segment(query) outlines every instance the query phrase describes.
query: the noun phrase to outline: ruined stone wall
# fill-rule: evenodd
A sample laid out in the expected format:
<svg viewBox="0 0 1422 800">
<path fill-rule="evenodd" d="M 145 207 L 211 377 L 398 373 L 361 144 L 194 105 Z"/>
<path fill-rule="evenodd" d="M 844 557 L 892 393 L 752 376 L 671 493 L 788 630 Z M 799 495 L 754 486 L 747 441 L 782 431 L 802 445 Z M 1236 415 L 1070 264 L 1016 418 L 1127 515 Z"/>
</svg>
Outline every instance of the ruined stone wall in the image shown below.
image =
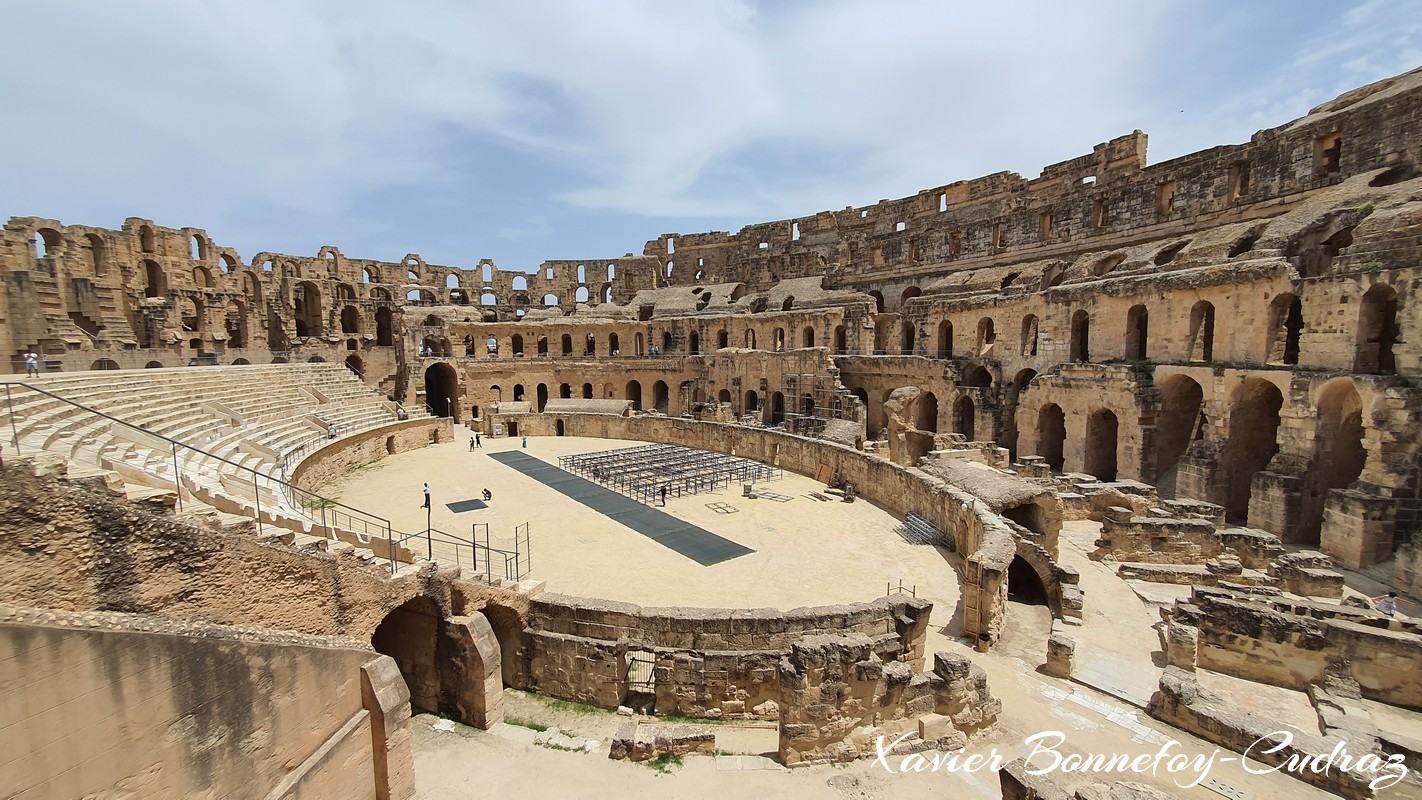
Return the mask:
<svg viewBox="0 0 1422 800">
<path fill-rule="evenodd" d="M 1297 690 L 1322 682 L 1331 669 L 1345 670 L 1358 685 L 1364 697 L 1400 706 L 1422 709 L 1422 637 L 1416 629 L 1403 629 L 1374 612 L 1312 602 L 1238 598 L 1224 590 L 1196 587 L 1189 602 L 1178 602 L 1168 624 L 1195 638 L 1195 666 Z"/>
<path fill-rule="evenodd" d="M 931 748 L 953 750 L 964 749 L 970 736 L 994 724 L 1002 704 L 989 693 L 986 673 L 965 657 L 951 653 L 936 653 L 932 672 L 917 674 L 913 666 L 900 662 L 885 662 L 877 656 L 868 637 L 853 634 L 809 636 L 795 643 L 779 666 L 780 761 L 787 765 L 848 761 L 878 753 L 879 737 L 884 737 L 884 748 L 899 753 Z"/>
<path fill-rule="evenodd" d="M 533 599 L 516 668 L 527 687 L 552 696 L 614 708 L 624 701 L 630 689 L 627 678 L 630 659 L 645 658 L 654 661 L 656 711 L 694 716 L 773 716 L 774 705 L 763 707 L 764 702 L 777 700 L 776 666 L 780 657 L 802 636 L 849 631 L 863 635 L 879 658 L 921 666 L 932 603 L 900 596 L 856 604 L 802 608 L 789 611 L 759 609 L 653 608 L 622 602 L 546 594 Z"/>
<path fill-rule="evenodd" d="M 10 689 L 0 701 L 0 715 L 13 723 L 7 763 L 0 767 L 0 782 L 13 792 L 53 797 L 97 796 L 110 793 L 158 798 L 213 793 L 225 796 L 299 795 L 357 798 L 408 798 L 414 796 L 413 754 L 410 749 L 408 694 L 388 658 L 368 651 L 360 641 L 284 634 L 113 613 L 69 613 L 0 606 L 0 637 L 8 657 L 0 663 L 0 678 Z"/>
<path fill-rule="evenodd" d="M 678 284 L 739 279 L 754 288 L 788 277 L 829 273 L 846 283 L 891 291 L 909 281 L 948 270 L 965 270 L 994 263 L 1056 259 L 1086 250 L 1108 250 L 1143 240 L 1160 240 L 1231 221 L 1265 218 L 1351 175 L 1418 163 L 1421 149 L 1409 126 L 1422 110 L 1422 102 L 1413 73 L 1359 89 L 1289 124 L 1256 133 L 1247 144 L 1218 147 L 1147 167 L 1145 163 L 1146 136 L 1138 131 L 1097 146 L 1092 153 L 1049 166 L 1033 181 L 1008 172 L 926 189 L 913 196 L 857 208 L 747 226 L 737 233 L 667 234 L 647 243 L 644 254 L 678 266 L 667 279 Z"/>
</svg>

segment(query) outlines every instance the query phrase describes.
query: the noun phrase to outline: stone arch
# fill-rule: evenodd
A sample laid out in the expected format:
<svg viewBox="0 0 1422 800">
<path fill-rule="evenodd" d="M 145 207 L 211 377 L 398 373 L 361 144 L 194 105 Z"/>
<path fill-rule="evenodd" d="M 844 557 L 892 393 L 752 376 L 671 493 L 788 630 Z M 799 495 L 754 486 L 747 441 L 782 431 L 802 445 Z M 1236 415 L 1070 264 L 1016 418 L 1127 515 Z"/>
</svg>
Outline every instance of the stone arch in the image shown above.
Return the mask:
<svg viewBox="0 0 1422 800">
<path fill-rule="evenodd" d="M 1228 412 L 1228 438 L 1221 454 L 1221 466 L 1224 471 L 1224 505 L 1228 519 L 1247 521 L 1254 475 L 1265 469 L 1279 448 L 1277 439 L 1283 395 L 1274 383 L 1258 378 L 1246 378 L 1234 392 Z"/>
<path fill-rule="evenodd" d="M 1039 326 L 1038 318 L 1032 314 L 1028 314 L 1023 319 L 1021 327 L 1021 348 L 1020 355 L 1028 357 L 1034 357 L 1038 355 Z"/>
<path fill-rule="evenodd" d="M 632 401 L 634 410 L 642 410 L 641 401 L 642 403 L 642 388 L 640 382 L 636 380 L 631 380 L 626 384 L 625 391 L 625 399 Z"/>
<path fill-rule="evenodd" d="M 353 372 L 357 377 L 364 378 L 364 364 L 362 359 L 356 354 L 352 354 L 347 357 L 344 362 L 345 366 Z"/>
<path fill-rule="evenodd" d="M 654 383 L 652 388 L 654 408 L 663 415 L 669 414 L 669 399 L 670 397 L 668 384 L 664 381 L 659 380 Z"/>
<path fill-rule="evenodd" d="M 1318 544 L 1329 493 L 1335 489 L 1346 489 L 1361 476 L 1367 456 L 1363 441 L 1362 401 L 1352 378 L 1340 377 L 1326 382 L 1319 392 L 1317 401 L 1318 415 L 1317 431 L 1314 440 L 1313 463 L 1307 474 L 1297 535 L 1288 540 L 1310 544 Z"/>
<path fill-rule="evenodd" d="M 168 289 L 166 273 L 154 260 L 145 260 L 143 264 L 145 277 L 145 297 L 164 297 L 167 293 Z"/>
<path fill-rule="evenodd" d="M 815 346 L 815 330 L 812 326 L 808 326 L 803 329 L 802 336 L 802 347 L 807 348 L 811 348 Z"/>
<path fill-rule="evenodd" d="M 938 429 L 938 418 L 939 412 L 937 396 L 933 393 L 925 391 L 920 394 L 915 403 L 914 427 L 921 431 L 936 433 Z"/>
<path fill-rule="evenodd" d="M 1398 323 L 1398 295 L 1394 288 L 1386 284 L 1378 284 L 1371 287 L 1364 295 L 1360 304 L 1356 334 L 1356 347 L 1354 371 L 1367 374 L 1396 374 L 1396 363 L 1394 348 L 1400 338 Z"/>
<path fill-rule="evenodd" d="M 1149 313 L 1147 308 L 1142 304 L 1138 304 L 1131 307 L 1127 312 L 1125 343 L 1125 359 L 1132 361 L 1143 361 L 1148 359 L 1148 325 Z"/>
<path fill-rule="evenodd" d="M 314 282 L 304 280 L 293 289 L 294 314 L 298 337 L 318 337 L 324 334 L 323 317 L 320 290 Z"/>
<path fill-rule="evenodd" d="M 901 295 L 899 305 L 901 311 L 909 300 L 920 296 L 922 292 L 918 286 L 910 286 L 905 289 Z"/>
<path fill-rule="evenodd" d="M 1070 326 L 1070 334 L 1069 357 L 1071 361 L 1080 362 L 1086 362 L 1090 361 L 1089 341 L 1090 337 L 1090 313 L 1084 309 L 1078 309 L 1072 316 Z"/>
<path fill-rule="evenodd" d="M 1058 472 L 1063 470 L 1065 461 L 1064 457 L 1066 433 L 1065 414 L 1062 408 L 1055 403 L 1047 403 L 1038 411 L 1037 430 L 1037 455 L 1043 458 L 1051 469 Z"/>
<path fill-rule="evenodd" d="M 869 297 L 873 298 L 875 302 L 875 313 L 883 313 L 885 309 L 884 297 L 882 293 L 876 290 L 868 292 Z"/>
<path fill-rule="evenodd" d="M 1101 481 L 1116 481 L 1118 469 L 1118 453 L 1119 421 L 1115 413 L 1107 409 L 1098 409 L 1089 416 L 1087 420 L 1083 470 Z"/>
<path fill-rule="evenodd" d="M 759 398 L 758 393 L 754 390 L 746 390 L 744 398 L 743 413 L 750 414 L 759 410 Z"/>
<path fill-rule="evenodd" d="M 346 305 L 341 312 L 341 332 L 347 334 L 360 334 L 359 313 L 357 308 L 353 305 Z"/>
<path fill-rule="evenodd" d="M 422 594 L 393 609 L 378 625 L 371 638 L 371 647 L 395 661 L 409 689 L 411 708 L 453 717 L 470 726 L 486 729 L 502 721 L 502 647 L 495 628 L 485 614 L 446 617 L 435 601 Z"/>
<path fill-rule="evenodd" d="M 1290 293 L 1283 293 L 1274 298 L 1270 305 L 1267 362 L 1293 365 L 1298 363 L 1301 338 L 1304 325 L 1301 298 Z"/>
<path fill-rule="evenodd" d="M 1215 324 L 1215 307 L 1211 302 L 1202 300 L 1192 306 L 1190 317 L 1190 343 L 1188 361 L 1213 361 L 1213 344 Z"/>
<path fill-rule="evenodd" d="M 376 346 L 393 346 L 393 312 L 389 307 L 383 306 L 376 310 L 375 316 L 376 322 Z"/>
<path fill-rule="evenodd" d="M 995 325 L 994 320 L 990 317 L 983 317 L 978 324 L 978 356 L 986 356 L 995 342 L 996 338 Z"/>
<path fill-rule="evenodd" d="M 962 385 L 975 388 L 991 388 L 993 381 L 992 373 L 986 368 L 980 365 L 975 365 L 967 369 L 963 377 Z"/>
<path fill-rule="evenodd" d="M 769 400 L 769 417 L 766 424 L 773 425 L 783 422 L 785 417 L 785 412 L 784 397 L 783 393 L 778 391 L 771 394 Z"/>
<path fill-rule="evenodd" d="M 1176 496 L 1177 471 L 1178 463 L 1191 443 L 1203 436 L 1204 430 L 1202 415 L 1203 403 L 1203 387 L 1191 377 L 1184 375 L 1169 375 L 1160 382 L 1160 405 L 1155 422 L 1155 481 L 1160 497 L 1171 498 Z"/>
<path fill-rule="evenodd" d="M 906 319 L 901 322 L 901 339 L 900 352 L 905 355 L 909 355 L 913 354 L 915 347 L 916 333 L 914 324 Z"/>
<path fill-rule="evenodd" d="M 430 365 L 425 371 L 424 382 L 427 405 L 436 416 L 453 418 L 456 423 L 459 421 L 460 397 L 459 383 L 457 373 L 450 364 L 441 362 Z"/>
<path fill-rule="evenodd" d="M 938 326 L 938 358 L 951 358 L 953 355 L 953 326 L 950 320 L 942 320 Z"/>
<path fill-rule="evenodd" d="M 965 394 L 959 396 L 953 406 L 953 424 L 954 432 L 960 433 L 969 441 L 976 441 L 976 407 L 972 398 Z"/>
</svg>

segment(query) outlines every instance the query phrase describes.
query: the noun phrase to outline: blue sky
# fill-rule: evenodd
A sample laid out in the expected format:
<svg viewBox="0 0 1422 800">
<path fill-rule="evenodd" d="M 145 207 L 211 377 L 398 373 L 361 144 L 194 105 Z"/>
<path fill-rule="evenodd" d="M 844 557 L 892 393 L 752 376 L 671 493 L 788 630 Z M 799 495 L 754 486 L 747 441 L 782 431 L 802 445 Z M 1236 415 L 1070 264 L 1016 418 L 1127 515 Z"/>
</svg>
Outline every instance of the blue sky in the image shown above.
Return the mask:
<svg viewBox="0 0 1422 800">
<path fill-rule="evenodd" d="M 66 2 L 9 4 L 1 80 L 0 216 L 41 216 L 110 228 L 138 215 L 171 227 L 198 226 L 248 259 L 261 249 L 310 256 L 327 243 L 354 257 L 394 260 L 415 251 L 432 263 L 467 266 L 489 257 L 504 269 L 533 269 L 542 259 L 619 257 L 664 232 L 694 233 L 860 205 L 1006 169 L 1034 178 L 1044 165 L 1089 152 L 1095 144 L 1138 128 L 1151 135 L 1151 163 L 1220 144 L 1243 142 L 1257 129 L 1282 124 L 1347 89 L 1422 65 L 1422 6 L 1407 2 L 879 2 L 597 1 L 504 3 L 339 0 Z"/>
</svg>

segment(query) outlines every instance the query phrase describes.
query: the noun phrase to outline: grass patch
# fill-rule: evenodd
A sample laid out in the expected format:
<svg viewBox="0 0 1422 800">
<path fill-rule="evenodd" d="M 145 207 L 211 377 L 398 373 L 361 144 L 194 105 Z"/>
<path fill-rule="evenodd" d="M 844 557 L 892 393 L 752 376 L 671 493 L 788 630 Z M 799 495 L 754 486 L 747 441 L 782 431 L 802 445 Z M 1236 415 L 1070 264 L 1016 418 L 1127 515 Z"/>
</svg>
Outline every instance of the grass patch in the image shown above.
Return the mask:
<svg viewBox="0 0 1422 800">
<path fill-rule="evenodd" d="M 661 774 L 670 774 L 674 768 L 680 768 L 684 762 L 680 756 L 669 754 L 664 754 L 656 758 L 642 763 Z"/>
<path fill-rule="evenodd" d="M 554 698 L 548 698 L 538 695 L 532 695 L 547 704 L 550 710 L 570 713 L 578 715 L 590 715 L 609 712 L 591 704 Z"/>
<path fill-rule="evenodd" d="M 696 725 L 719 725 L 732 724 L 746 720 L 696 717 L 673 713 L 666 714 L 657 714 L 652 718 L 659 722 Z"/>
<path fill-rule="evenodd" d="M 544 732 L 548 730 L 549 726 L 539 723 L 517 718 L 506 718 L 505 721 L 508 724 L 526 728 L 539 732 Z"/>
</svg>

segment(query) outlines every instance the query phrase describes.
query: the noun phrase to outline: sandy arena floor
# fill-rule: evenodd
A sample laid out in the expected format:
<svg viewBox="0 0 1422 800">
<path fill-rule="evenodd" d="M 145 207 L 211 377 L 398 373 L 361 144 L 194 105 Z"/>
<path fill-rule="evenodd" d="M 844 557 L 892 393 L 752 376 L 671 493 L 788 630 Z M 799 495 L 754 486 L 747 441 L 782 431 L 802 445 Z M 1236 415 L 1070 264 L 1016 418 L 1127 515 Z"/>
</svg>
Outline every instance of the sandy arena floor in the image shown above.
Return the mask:
<svg viewBox="0 0 1422 800">
<path fill-rule="evenodd" d="M 469 535 L 473 523 L 487 523 L 493 536 L 511 545 L 514 526 L 528 521 L 532 529 L 531 577 L 545 581 L 547 591 L 614 599 L 652 606 L 755 607 L 789 608 L 870 600 L 884 595 L 887 584 L 903 584 L 935 602 L 934 619 L 945 624 L 958 606 L 960 589 L 952 557 L 932 547 L 909 544 L 893 531 L 900 521 L 868 502 L 820 501 L 807 496 L 825 487 L 811 478 L 792 474 L 759 485 L 792 500 L 743 499 L 739 488 L 668 500 L 665 512 L 749 547 L 757 552 L 707 567 L 683 556 L 488 457 L 492 453 L 520 448 L 520 439 L 485 440 L 483 449 L 469 452 L 466 430 L 456 441 L 390 457 L 348 475 L 322 490 L 325 495 L 390 519 L 396 528 L 411 533 L 425 528 L 420 484 L 429 481 L 433 499 L 432 524 L 437 529 Z M 558 456 L 636 446 L 638 442 L 570 437 L 529 437 L 525 453 L 556 465 Z M 445 504 L 478 497 L 485 487 L 494 494 L 490 508 L 455 514 Z M 709 503 L 729 503 L 737 513 L 720 514 L 707 507 Z M 435 557 L 452 558 L 437 545 Z"/>
</svg>

